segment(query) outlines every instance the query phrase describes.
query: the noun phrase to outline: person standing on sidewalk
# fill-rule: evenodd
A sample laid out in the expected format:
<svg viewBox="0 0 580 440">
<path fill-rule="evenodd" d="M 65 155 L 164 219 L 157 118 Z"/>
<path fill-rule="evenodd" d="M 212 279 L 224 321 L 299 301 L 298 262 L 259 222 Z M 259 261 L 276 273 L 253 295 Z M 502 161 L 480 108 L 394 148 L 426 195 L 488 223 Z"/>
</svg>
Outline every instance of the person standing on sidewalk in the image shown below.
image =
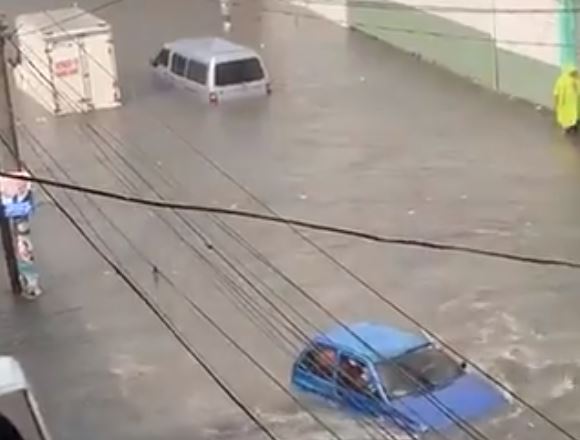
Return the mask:
<svg viewBox="0 0 580 440">
<path fill-rule="evenodd" d="M 554 94 L 556 118 L 558 123 L 566 133 L 576 133 L 578 129 L 579 113 L 580 85 L 577 68 L 571 66 L 563 69 L 554 86 Z"/>
</svg>

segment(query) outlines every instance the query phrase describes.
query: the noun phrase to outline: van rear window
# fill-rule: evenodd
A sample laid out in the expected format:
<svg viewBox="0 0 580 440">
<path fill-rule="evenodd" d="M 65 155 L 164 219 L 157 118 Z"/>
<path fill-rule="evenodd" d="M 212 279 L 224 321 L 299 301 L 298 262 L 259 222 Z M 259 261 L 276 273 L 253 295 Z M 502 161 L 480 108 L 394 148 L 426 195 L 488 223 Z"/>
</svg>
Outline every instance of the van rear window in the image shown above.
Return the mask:
<svg viewBox="0 0 580 440">
<path fill-rule="evenodd" d="M 256 57 L 242 60 L 221 63 L 216 65 L 215 84 L 217 86 L 225 86 L 256 81 L 262 80 L 264 77 L 264 73 L 260 62 Z"/>
</svg>

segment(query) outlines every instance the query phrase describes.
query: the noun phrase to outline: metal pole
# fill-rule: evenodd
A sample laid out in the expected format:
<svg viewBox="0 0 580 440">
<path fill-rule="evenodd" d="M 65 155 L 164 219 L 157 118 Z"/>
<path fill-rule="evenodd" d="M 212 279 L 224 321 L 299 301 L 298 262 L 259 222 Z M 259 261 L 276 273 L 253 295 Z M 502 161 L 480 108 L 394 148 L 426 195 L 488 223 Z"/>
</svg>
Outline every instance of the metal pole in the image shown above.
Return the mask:
<svg viewBox="0 0 580 440">
<path fill-rule="evenodd" d="M 12 170 L 21 171 L 21 161 L 15 122 L 15 116 L 11 97 L 10 84 L 7 67 L 6 53 L 6 43 L 7 27 L 4 16 L 0 14 L 0 76 L 2 83 L 2 89 L 0 92 L 3 96 L 2 107 L 6 113 L 5 122 L 1 128 L 3 138 L 7 144 L 6 146 L 10 155 L 6 157 L 2 164 L 4 168 L 10 167 Z"/>
<path fill-rule="evenodd" d="M 577 66 L 576 53 L 577 46 L 576 37 L 576 15 L 574 11 L 575 3 L 573 0 L 561 0 L 559 3 L 558 24 L 560 36 L 560 63 L 562 67 Z"/>
<path fill-rule="evenodd" d="M 16 132 L 13 109 L 10 94 L 10 87 L 5 52 L 7 27 L 4 15 L 0 15 L 0 134 L 0 167 L 4 170 L 18 170 L 20 165 L 20 160 L 16 136 Z M 14 236 L 10 220 L 4 215 L 4 206 L 0 202 L 0 231 L 11 288 L 13 293 L 18 295 L 22 293 L 22 289 L 15 249 Z"/>
<path fill-rule="evenodd" d="M 496 9 L 497 5 L 496 0 L 492 0 L 492 51 L 493 67 L 492 65 L 493 73 L 492 71 L 493 79 L 493 86 L 494 90 L 499 91 L 500 87 L 500 75 L 499 68 L 500 70 L 498 51 L 497 42 L 498 38 L 497 33 L 497 16 Z"/>
</svg>

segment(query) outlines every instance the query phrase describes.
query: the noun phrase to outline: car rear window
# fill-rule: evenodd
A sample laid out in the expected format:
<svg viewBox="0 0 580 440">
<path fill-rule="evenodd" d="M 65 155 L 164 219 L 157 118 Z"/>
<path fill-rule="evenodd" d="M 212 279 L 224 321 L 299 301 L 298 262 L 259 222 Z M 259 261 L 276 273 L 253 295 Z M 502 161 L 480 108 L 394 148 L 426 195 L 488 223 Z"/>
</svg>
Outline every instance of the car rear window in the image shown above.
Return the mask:
<svg viewBox="0 0 580 440">
<path fill-rule="evenodd" d="M 249 58 L 247 59 L 221 63 L 216 65 L 215 82 L 216 86 L 226 86 L 262 80 L 264 77 L 264 73 L 260 61 L 256 58 Z"/>
</svg>

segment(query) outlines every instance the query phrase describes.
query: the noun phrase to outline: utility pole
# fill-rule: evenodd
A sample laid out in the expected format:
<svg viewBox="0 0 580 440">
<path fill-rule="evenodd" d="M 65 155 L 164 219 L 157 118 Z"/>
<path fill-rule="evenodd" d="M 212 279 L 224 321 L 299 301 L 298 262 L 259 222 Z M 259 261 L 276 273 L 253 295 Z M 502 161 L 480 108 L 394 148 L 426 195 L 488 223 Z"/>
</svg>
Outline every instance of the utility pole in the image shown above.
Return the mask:
<svg viewBox="0 0 580 440">
<path fill-rule="evenodd" d="M 20 157 L 18 148 L 14 114 L 10 93 L 10 86 L 7 66 L 6 53 L 6 38 L 8 26 L 7 27 L 5 15 L 0 14 L 0 168 L 5 171 L 20 171 Z M 22 294 L 22 289 L 17 259 L 15 249 L 15 240 L 11 222 L 5 214 L 4 206 L 0 202 L 0 231 L 7 269 L 10 281 L 12 292 L 17 295 Z"/>
</svg>

